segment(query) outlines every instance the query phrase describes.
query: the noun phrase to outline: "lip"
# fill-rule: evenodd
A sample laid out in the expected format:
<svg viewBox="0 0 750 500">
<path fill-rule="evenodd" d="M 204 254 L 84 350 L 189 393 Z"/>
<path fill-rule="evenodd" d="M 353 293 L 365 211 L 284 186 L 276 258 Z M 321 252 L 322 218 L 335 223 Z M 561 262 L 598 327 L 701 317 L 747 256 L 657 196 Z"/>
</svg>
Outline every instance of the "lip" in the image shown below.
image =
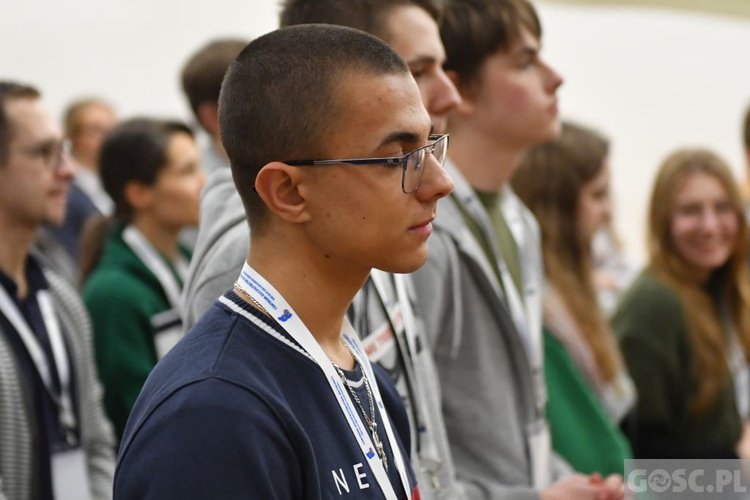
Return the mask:
<svg viewBox="0 0 750 500">
<path fill-rule="evenodd" d="M 432 232 L 432 223 L 436 217 L 433 216 L 428 219 L 424 220 L 424 221 L 410 227 L 409 232 L 422 235 L 429 236 Z"/>
</svg>

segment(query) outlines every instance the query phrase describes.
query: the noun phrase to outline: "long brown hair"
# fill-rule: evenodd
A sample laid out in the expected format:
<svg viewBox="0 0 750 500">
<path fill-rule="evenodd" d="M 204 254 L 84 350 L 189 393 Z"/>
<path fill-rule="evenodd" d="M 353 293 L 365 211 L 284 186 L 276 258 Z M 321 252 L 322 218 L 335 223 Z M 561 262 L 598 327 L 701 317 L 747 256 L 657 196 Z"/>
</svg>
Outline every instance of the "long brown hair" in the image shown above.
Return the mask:
<svg viewBox="0 0 750 500">
<path fill-rule="evenodd" d="M 726 358 L 728 351 L 726 337 L 717 305 L 705 289 L 705 284 L 690 267 L 677 250 L 671 235 L 671 228 L 675 198 L 687 178 L 696 173 L 708 174 L 718 180 L 726 190 L 739 222 L 735 245 L 727 262 L 718 271 L 722 279 L 720 284 L 721 296 L 728 309 L 729 318 L 735 328 L 746 357 L 750 354 L 750 282 L 748 282 L 746 257 L 748 230 L 744 214 L 739 190 L 726 163 L 711 151 L 699 149 L 682 149 L 671 154 L 663 163 L 657 175 L 650 202 L 649 213 L 648 246 L 651 268 L 659 278 L 676 292 L 684 307 L 692 345 L 691 369 L 697 388 L 697 393 L 689 408 L 694 415 L 700 415 L 710 407 L 729 376 Z"/>
<path fill-rule="evenodd" d="M 578 219 L 581 190 L 602 171 L 609 149 L 608 141 L 596 132 L 572 123 L 563 123 L 561 136 L 555 141 L 535 147 L 528 151 L 512 182 L 514 190 L 534 214 L 539 222 L 542 234 L 543 258 L 548 281 L 559 290 L 565 291 L 561 298 L 592 352 L 600 375 L 605 382 L 610 382 L 616 377 L 622 366 L 620 358 L 613 349 L 612 334 L 606 321 L 599 309 L 592 277 L 590 242 L 583 234 Z"/>
</svg>

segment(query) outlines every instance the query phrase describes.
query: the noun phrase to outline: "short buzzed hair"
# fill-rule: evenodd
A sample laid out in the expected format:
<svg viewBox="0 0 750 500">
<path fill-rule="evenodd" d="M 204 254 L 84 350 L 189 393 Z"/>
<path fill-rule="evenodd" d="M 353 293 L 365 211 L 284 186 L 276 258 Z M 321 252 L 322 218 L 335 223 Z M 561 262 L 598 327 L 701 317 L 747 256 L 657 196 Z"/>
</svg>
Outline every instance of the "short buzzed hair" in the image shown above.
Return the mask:
<svg viewBox="0 0 750 500">
<path fill-rule="evenodd" d="M 22 83 L 7 81 L 0 81 L 0 164 L 5 164 L 8 159 L 10 143 L 13 135 L 13 131 L 5 110 L 6 103 L 14 99 L 38 99 L 41 95 L 39 91 L 32 86 Z"/>
<path fill-rule="evenodd" d="M 309 24 L 282 28 L 260 37 L 248 45 L 229 68 L 222 87 L 219 103 L 219 119 L 221 139 L 230 160 L 234 182 L 241 197 L 253 232 L 260 228 L 266 212 L 265 205 L 252 189 L 259 170 L 269 162 L 322 156 L 325 152 L 325 139 L 344 117 L 337 89 L 346 82 L 346 76 L 356 72 L 374 76 L 385 75 L 409 74 L 407 64 L 382 40 L 361 31 L 345 27 L 319 24 Z"/>
<path fill-rule="evenodd" d="M 387 31 L 387 16 L 393 8 L 401 6 L 414 6 L 424 9 L 436 22 L 440 22 L 441 10 L 439 0 L 284 0 L 280 16 L 280 27 L 302 24 L 322 23 L 346 26 L 361 30 L 388 41 L 391 35 Z"/>
<path fill-rule="evenodd" d="M 445 48 L 447 60 L 444 69 L 455 71 L 461 83 L 469 85 L 479 79 L 479 73 L 486 59 L 500 50 L 507 51 L 520 36 L 522 27 L 527 28 L 537 39 L 541 39 L 542 33 L 541 23 L 532 4 L 526 0 L 445 0 L 443 10 L 443 21 L 440 28 L 441 38 Z"/>
<path fill-rule="evenodd" d="M 181 81 L 182 89 L 187 98 L 194 115 L 198 119 L 198 107 L 204 103 L 218 103 L 221 86 L 224 76 L 229 66 L 250 40 L 236 38 L 211 40 L 192 54 L 183 67 L 181 74 Z"/>
</svg>

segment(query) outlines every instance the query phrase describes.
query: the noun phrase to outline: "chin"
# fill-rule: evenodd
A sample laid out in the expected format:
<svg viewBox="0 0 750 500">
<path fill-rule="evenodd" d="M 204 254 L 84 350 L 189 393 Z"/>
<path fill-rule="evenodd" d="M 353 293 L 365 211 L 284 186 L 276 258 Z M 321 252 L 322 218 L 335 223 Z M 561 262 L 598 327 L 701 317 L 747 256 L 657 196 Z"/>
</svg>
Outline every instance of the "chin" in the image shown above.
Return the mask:
<svg viewBox="0 0 750 500">
<path fill-rule="evenodd" d="M 415 258 L 405 259 L 399 262 L 395 263 L 387 269 L 382 270 L 392 273 L 404 274 L 408 274 L 416 271 L 422 267 L 426 263 L 427 257 L 425 254 L 424 258 Z"/>
</svg>

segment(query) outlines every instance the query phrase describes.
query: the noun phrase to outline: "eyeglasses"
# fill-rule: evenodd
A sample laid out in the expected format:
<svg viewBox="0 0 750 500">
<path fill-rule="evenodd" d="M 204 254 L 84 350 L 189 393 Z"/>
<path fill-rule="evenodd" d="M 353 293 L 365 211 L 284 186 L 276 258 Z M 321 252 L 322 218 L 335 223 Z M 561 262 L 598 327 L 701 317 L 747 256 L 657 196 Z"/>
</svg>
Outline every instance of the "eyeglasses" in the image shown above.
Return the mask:
<svg viewBox="0 0 750 500">
<path fill-rule="evenodd" d="M 71 141 L 66 139 L 60 142 L 47 142 L 24 149 L 19 150 L 21 153 L 29 156 L 40 158 L 45 168 L 51 171 L 57 170 L 63 163 L 63 157 L 70 157 L 72 148 Z"/>
<path fill-rule="evenodd" d="M 402 189 L 405 194 L 413 193 L 418 188 L 424 173 L 424 165 L 428 155 L 432 155 L 442 168 L 448 147 L 448 134 L 433 134 L 428 137 L 429 144 L 413 150 L 405 155 L 398 157 L 370 158 L 315 160 L 299 160 L 285 161 L 284 163 L 291 166 L 319 166 L 341 164 L 345 164 L 357 166 L 372 165 L 380 165 L 388 167 L 402 167 Z"/>
</svg>

